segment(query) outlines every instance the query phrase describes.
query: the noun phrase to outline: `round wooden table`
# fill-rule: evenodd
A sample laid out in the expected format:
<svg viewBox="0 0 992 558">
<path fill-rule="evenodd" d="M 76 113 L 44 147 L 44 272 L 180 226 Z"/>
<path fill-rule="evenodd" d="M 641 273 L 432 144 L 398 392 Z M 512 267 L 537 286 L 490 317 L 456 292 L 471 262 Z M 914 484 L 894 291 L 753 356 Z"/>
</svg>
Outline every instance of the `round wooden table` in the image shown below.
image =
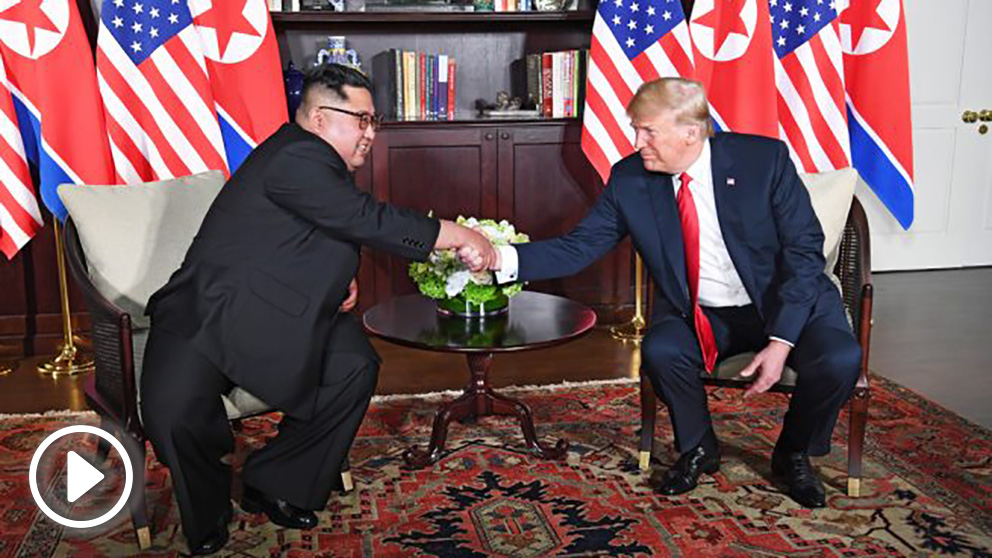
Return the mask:
<svg viewBox="0 0 992 558">
<path fill-rule="evenodd" d="M 441 405 L 435 416 L 430 444 L 426 451 L 416 448 L 409 448 L 404 456 L 409 467 L 420 468 L 436 462 L 443 454 L 449 423 L 454 420 L 492 415 L 515 415 L 520 421 L 527 447 L 537 456 L 547 459 L 562 459 L 565 455 L 569 444 L 561 439 L 552 447 L 542 444 L 537 438 L 530 408 L 521 401 L 496 392 L 489 384 L 488 374 L 495 354 L 544 348 L 562 344 L 580 337 L 589 332 L 596 323 L 595 313 L 588 307 L 565 298 L 541 293 L 524 291 L 511 299 L 509 312 L 501 316 L 469 319 L 443 316 L 437 312 L 435 302 L 418 294 L 397 297 L 377 305 L 366 312 L 363 319 L 366 330 L 371 334 L 393 343 L 422 350 L 466 354 L 470 376 L 469 382 L 462 395 Z"/>
</svg>

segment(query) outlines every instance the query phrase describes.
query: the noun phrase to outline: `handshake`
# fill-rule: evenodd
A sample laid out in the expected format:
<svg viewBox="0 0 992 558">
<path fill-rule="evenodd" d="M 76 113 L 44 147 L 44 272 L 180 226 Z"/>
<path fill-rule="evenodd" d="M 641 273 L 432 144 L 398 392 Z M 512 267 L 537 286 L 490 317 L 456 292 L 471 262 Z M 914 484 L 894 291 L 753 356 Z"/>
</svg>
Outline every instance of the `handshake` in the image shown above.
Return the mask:
<svg viewBox="0 0 992 558">
<path fill-rule="evenodd" d="M 434 249 L 456 249 L 460 260 L 473 272 L 488 270 L 499 270 L 501 263 L 499 252 L 484 235 L 475 230 L 447 220 L 442 220 L 439 234 Z"/>
</svg>

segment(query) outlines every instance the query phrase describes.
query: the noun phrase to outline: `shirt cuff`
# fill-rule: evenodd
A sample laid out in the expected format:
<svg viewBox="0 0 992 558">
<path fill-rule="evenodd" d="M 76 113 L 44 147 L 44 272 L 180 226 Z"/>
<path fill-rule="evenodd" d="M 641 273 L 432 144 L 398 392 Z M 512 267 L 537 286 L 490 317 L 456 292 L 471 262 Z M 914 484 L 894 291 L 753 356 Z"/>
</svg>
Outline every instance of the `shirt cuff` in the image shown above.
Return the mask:
<svg viewBox="0 0 992 558">
<path fill-rule="evenodd" d="M 512 246 L 508 245 L 502 246 L 496 247 L 499 252 L 501 261 L 500 270 L 495 272 L 497 283 L 500 284 L 509 283 L 517 280 L 519 264 L 517 250 Z"/>
<path fill-rule="evenodd" d="M 781 342 L 787 345 L 792 348 L 796 346 L 791 342 L 782 338 L 774 336 L 769 336 L 769 340 L 772 340 Z"/>
</svg>

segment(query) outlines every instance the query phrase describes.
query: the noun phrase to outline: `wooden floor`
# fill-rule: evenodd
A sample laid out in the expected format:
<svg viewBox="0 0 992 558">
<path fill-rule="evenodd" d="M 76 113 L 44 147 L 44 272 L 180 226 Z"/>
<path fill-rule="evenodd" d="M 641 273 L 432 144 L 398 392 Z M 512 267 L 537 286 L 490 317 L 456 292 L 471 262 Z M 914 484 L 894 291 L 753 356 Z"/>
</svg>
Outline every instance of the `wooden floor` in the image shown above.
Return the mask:
<svg viewBox="0 0 992 558">
<path fill-rule="evenodd" d="M 894 380 L 977 423 L 992 428 L 992 367 L 992 334 L 987 323 L 992 313 L 992 268 L 962 270 L 877 274 L 870 367 L 874 372 Z M 636 361 L 632 361 L 633 347 L 613 340 L 604 329 L 597 329 L 585 338 L 560 347 L 497 357 L 491 376 L 495 386 L 541 384 L 632 377 L 636 377 Z M 384 361 L 377 390 L 378 394 L 413 393 L 462 388 L 467 380 L 466 363 L 462 357 L 420 352 L 375 341 Z M 34 368 L 40 358 L 24 359 L 13 373 L 0 377 L 0 413 L 40 412 L 56 409 L 86 409 L 81 390 L 82 377 L 48 378 L 35 373 Z"/>
</svg>

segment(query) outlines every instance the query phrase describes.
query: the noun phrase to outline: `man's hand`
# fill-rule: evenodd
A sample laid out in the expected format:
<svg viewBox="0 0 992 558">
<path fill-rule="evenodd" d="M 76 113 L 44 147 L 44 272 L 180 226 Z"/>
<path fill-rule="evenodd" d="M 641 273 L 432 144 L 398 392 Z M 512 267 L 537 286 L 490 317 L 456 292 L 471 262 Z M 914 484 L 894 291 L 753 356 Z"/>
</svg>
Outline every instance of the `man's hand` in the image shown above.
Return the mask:
<svg viewBox="0 0 992 558">
<path fill-rule="evenodd" d="M 778 382 L 781 377 L 787 357 L 792 349 L 789 345 L 777 340 L 771 340 L 767 346 L 757 354 L 751 362 L 739 374 L 744 377 L 749 377 L 757 373 L 757 377 L 750 387 L 744 393 L 745 398 L 765 392 Z"/>
<path fill-rule="evenodd" d="M 489 269 L 498 258 L 498 253 L 486 237 L 477 231 L 457 224 L 451 221 L 441 220 L 441 228 L 433 249 L 441 250 L 453 248 L 457 249 L 459 257 L 470 270 L 474 272 Z"/>
<path fill-rule="evenodd" d="M 339 312 L 344 313 L 350 312 L 356 305 L 358 300 L 358 287 L 357 280 L 353 278 L 349 285 L 349 295 L 347 299 L 343 301 L 339 308 Z"/>
<path fill-rule="evenodd" d="M 462 243 L 458 250 L 458 254 L 462 261 L 471 271 L 476 272 L 489 269 L 495 263 L 498 258 L 498 251 L 494 248 L 486 237 L 473 229 L 465 228 Z"/>
</svg>

